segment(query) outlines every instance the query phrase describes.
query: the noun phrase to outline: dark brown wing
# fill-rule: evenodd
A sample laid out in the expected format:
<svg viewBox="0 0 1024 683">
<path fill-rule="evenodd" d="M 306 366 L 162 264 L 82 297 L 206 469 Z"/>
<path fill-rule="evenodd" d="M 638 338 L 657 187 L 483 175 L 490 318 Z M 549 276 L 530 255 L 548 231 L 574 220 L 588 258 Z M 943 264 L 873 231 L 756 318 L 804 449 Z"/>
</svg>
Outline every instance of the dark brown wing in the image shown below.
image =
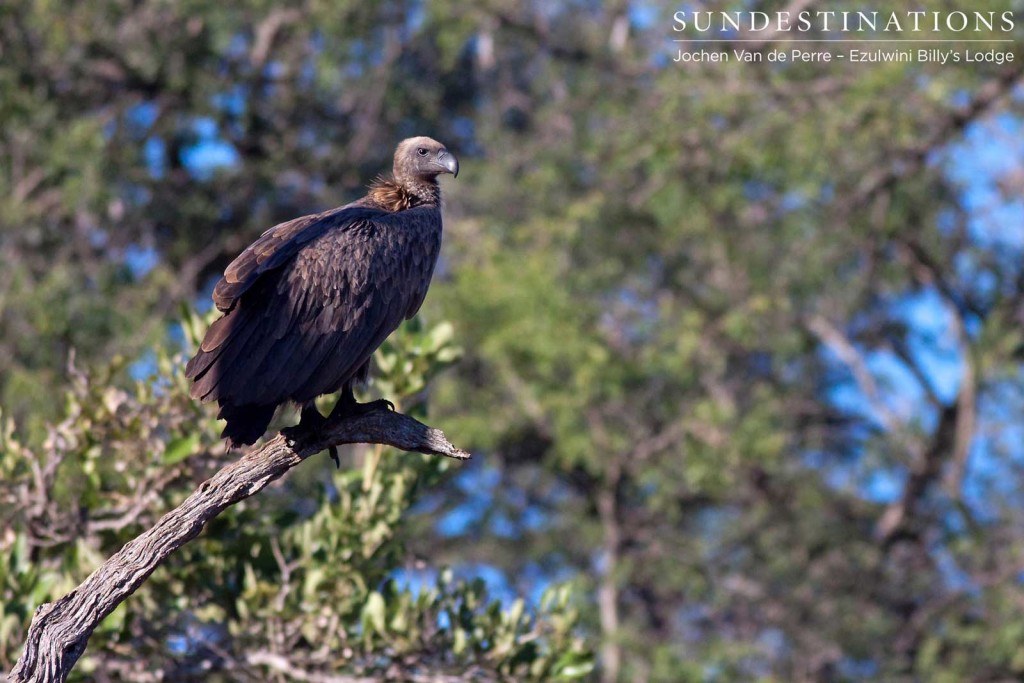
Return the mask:
<svg viewBox="0 0 1024 683">
<path fill-rule="evenodd" d="M 326 212 L 302 217 L 275 226 L 267 230 L 227 266 L 224 276 L 215 285 L 212 297 L 217 308 L 226 313 L 233 311 L 238 298 L 252 287 L 261 276 L 287 263 L 301 247 L 333 227 L 345 224 L 350 206 Z M 207 331 L 197 353 L 186 366 L 186 376 L 196 381 L 206 375 L 205 381 L 208 386 L 218 378 L 207 374 L 210 368 L 230 345 L 237 352 L 243 350 L 259 327 L 263 316 L 259 314 L 258 307 L 251 306 L 244 312 L 223 316 L 215 321 Z M 204 398 L 210 387 L 193 386 L 190 393 L 195 398 Z M 252 298 L 262 298 L 254 294 Z"/>
<path fill-rule="evenodd" d="M 221 280 L 216 284 L 213 294 L 213 300 L 218 309 L 225 312 L 230 310 L 239 296 L 245 292 L 261 275 L 285 264 L 305 245 L 319 237 L 329 230 L 338 229 L 355 221 L 380 215 L 381 211 L 349 204 L 345 206 L 321 213 L 295 219 L 270 228 L 229 264 Z"/>
<path fill-rule="evenodd" d="M 264 234 L 232 264 L 214 291 L 218 306 L 227 313 L 211 326 L 196 357 L 189 364 L 185 373 L 196 381 L 191 390 L 193 397 L 236 404 L 276 404 L 289 400 L 304 401 L 342 388 L 369 359 L 373 352 L 404 318 L 414 315 L 425 295 L 440 248 L 441 228 L 440 211 L 434 206 L 392 213 L 362 208 L 348 208 L 315 217 L 298 227 L 286 223 Z"/>
</svg>

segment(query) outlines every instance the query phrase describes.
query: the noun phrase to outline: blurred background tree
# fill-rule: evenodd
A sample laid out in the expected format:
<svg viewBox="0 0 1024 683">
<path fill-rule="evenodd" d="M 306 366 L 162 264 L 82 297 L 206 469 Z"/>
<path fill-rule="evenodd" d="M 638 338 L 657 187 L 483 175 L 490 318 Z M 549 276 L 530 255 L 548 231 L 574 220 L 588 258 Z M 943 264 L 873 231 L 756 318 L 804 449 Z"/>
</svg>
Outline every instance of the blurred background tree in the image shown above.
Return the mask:
<svg viewBox="0 0 1024 683">
<path fill-rule="evenodd" d="M 8 426 L 3 444 L 4 598 L 0 665 L 11 666 L 33 605 L 68 588 L 223 459 L 209 413 L 183 399 L 180 352 L 198 325 L 178 305 L 204 305 L 220 269 L 260 231 L 278 221 L 349 201 L 387 162 L 396 139 L 421 132 L 442 140 L 464 160 L 464 176 L 447 186 L 445 253 L 422 319 L 385 350 L 383 390 L 429 410 L 455 441 L 481 454 L 467 468 L 366 450 L 340 475 L 312 465 L 211 529 L 94 635 L 83 671 L 97 678 L 144 680 L 149 675 L 297 680 L 328 670 L 361 675 L 567 678 L 588 675 L 591 645 L 601 681 L 1015 680 L 1024 675 L 1022 460 L 1024 276 L 1024 155 L 1021 30 L 972 38 L 1011 38 L 1012 63 L 675 64 L 671 16 L 680 6 L 659 2 L 525 2 L 75 3 L 17 1 L 0 7 L 0 326 L 0 400 Z M 741 9 L 853 10 L 838 3 L 761 3 Z M 454 360 L 453 336 L 464 353 L 426 392 L 420 382 Z M 887 6 L 886 10 L 950 11 L 944 2 Z M 1013 4 L 981 2 L 963 10 L 1004 12 Z M 758 53 L 793 45 L 766 41 L 741 44 Z M 502 604 L 488 609 L 477 577 Z"/>
</svg>

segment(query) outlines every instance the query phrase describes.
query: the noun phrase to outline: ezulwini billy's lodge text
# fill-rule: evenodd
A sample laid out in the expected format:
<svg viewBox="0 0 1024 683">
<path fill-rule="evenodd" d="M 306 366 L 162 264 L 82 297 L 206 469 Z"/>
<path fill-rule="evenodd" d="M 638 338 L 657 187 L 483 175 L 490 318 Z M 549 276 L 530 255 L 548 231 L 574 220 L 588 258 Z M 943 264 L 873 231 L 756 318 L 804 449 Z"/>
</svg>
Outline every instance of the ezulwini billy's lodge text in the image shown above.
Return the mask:
<svg viewBox="0 0 1024 683">
<path fill-rule="evenodd" d="M 1013 62 L 1015 58 L 1013 51 L 993 49 L 930 48 L 924 49 L 884 49 L 858 47 L 836 50 L 830 48 L 808 49 L 775 49 L 760 51 L 741 49 L 722 50 L 708 49 L 678 49 L 673 61 L 678 63 L 729 62 L 753 63 L 768 62 L 828 63 L 839 62 L 863 63 L 908 62 L 947 64 L 993 63 L 1002 64 Z"/>
</svg>

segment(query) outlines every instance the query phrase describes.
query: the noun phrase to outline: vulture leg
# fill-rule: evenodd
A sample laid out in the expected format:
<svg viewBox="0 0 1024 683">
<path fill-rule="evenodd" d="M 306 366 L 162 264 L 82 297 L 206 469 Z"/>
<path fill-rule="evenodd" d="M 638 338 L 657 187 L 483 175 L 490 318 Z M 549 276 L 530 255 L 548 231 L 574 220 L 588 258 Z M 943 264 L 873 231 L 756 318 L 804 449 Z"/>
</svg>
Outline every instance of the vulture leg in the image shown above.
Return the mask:
<svg viewBox="0 0 1024 683">
<path fill-rule="evenodd" d="M 316 407 L 314 400 L 303 405 L 300 415 L 300 422 L 296 426 L 307 432 L 313 432 L 317 431 L 322 427 L 326 420 Z"/>
</svg>

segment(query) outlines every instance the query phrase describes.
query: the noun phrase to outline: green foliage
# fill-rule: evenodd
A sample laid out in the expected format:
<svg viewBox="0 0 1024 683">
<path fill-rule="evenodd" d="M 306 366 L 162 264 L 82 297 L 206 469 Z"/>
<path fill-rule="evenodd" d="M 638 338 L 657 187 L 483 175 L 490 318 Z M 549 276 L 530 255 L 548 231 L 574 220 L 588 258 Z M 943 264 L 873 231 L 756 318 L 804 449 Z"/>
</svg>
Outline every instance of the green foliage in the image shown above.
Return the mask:
<svg viewBox="0 0 1024 683">
<path fill-rule="evenodd" d="M 472 669 L 484 680 L 574 680 L 589 671 L 593 661 L 576 632 L 578 617 L 569 587 L 552 587 L 535 611 L 527 611 L 521 599 L 506 607 L 489 597 L 482 581 L 456 580 L 450 570 L 439 571 L 433 587 L 401 586 L 393 576 L 407 561 L 401 538 L 402 523 L 423 491 L 439 484 L 451 468 L 451 460 L 396 452 L 378 446 L 351 453 L 346 468 L 334 472 L 321 457 L 305 465 L 306 474 L 234 507 L 212 522 L 204 536 L 181 550 L 97 629 L 75 676 L 88 677 L 101 670 L 130 678 L 133 671 L 162 671 L 165 676 L 272 676 L 279 660 L 306 672 L 330 671 L 397 678 Z M 189 400 L 181 371 L 184 355 L 155 353 L 155 372 L 126 389 L 114 388 L 117 364 L 86 373 L 71 363 L 63 417 L 39 442 L 21 440 L 7 419 L 0 443 L 4 535 L 0 540 L 5 560 L 0 566 L 0 666 L 9 667 L 17 655 L 34 608 L 67 592 L 103 559 L 185 497 L 203 477 L 235 455 L 224 452 L 209 410 Z M 450 324 L 443 322 L 426 329 L 417 319 L 396 335 L 380 353 L 381 386 L 399 391 L 394 396 L 422 412 L 416 395 L 429 379 L 458 356 Z M 182 326 L 191 342 L 212 318 L 189 314 Z"/>
</svg>

